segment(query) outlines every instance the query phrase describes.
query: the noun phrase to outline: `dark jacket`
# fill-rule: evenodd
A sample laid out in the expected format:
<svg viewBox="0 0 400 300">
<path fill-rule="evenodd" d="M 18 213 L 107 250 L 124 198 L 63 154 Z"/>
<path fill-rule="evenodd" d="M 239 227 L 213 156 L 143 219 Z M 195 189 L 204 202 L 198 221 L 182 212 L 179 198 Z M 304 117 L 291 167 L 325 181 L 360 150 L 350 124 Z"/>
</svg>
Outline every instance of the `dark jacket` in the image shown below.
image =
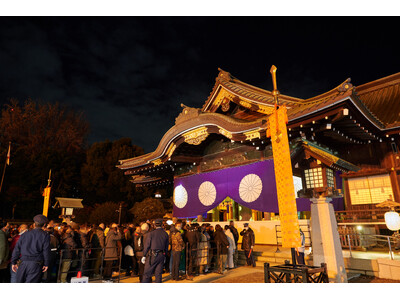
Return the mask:
<svg viewBox="0 0 400 300">
<path fill-rule="evenodd" d="M 81 236 L 80 232 L 74 230 L 72 233 L 71 231 L 72 237 L 76 245 L 76 247 L 75 248 L 79 249 L 83 248 L 83 246 L 81 240 Z"/>
<path fill-rule="evenodd" d="M 255 236 L 253 230 L 250 228 L 249 227 L 246 231 L 245 229 L 239 233 L 242 237 L 243 235 L 241 248 L 243 250 L 250 250 L 252 245 L 253 247 L 255 244 Z"/>
<path fill-rule="evenodd" d="M 194 249 L 197 249 L 197 247 L 199 240 L 199 235 L 197 230 L 193 227 L 191 227 L 185 232 L 184 237 L 184 241 L 189 243 L 189 246 Z"/>
<path fill-rule="evenodd" d="M 237 245 L 239 237 L 239 234 L 237 230 L 234 226 L 230 225 L 229 227 L 234 237 L 235 246 L 236 245 Z"/>
<path fill-rule="evenodd" d="M 44 266 L 49 266 L 50 260 L 50 237 L 48 233 L 44 231 L 40 228 L 36 228 L 23 234 L 20 238 L 14 249 L 11 261 L 15 265 L 20 256 L 22 261 L 43 261 Z"/>
<path fill-rule="evenodd" d="M 71 249 L 75 249 L 77 245 L 76 244 L 71 233 L 64 233 L 61 238 L 61 249 L 63 250 L 62 253 L 62 259 L 72 259 L 73 257 L 73 253 L 71 250 Z"/>
<path fill-rule="evenodd" d="M 207 233 L 208 233 L 210 238 L 209 243 L 210 241 L 210 247 L 214 249 L 215 247 L 216 249 L 216 245 L 214 240 L 215 234 L 215 232 L 210 230 L 208 230 Z"/>
<path fill-rule="evenodd" d="M 87 234 L 83 232 L 80 231 L 79 233 L 80 235 L 80 241 L 82 248 L 89 248 L 90 246 L 88 241 Z"/>
<path fill-rule="evenodd" d="M 229 242 L 228 238 L 227 237 L 223 231 L 221 231 L 217 230 L 214 235 L 215 241 L 216 244 L 219 245 L 220 249 L 220 254 L 228 254 Z"/>
<path fill-rule="evenodd" d="M 143 255 L 146 257 L 150 250 L 159 250 L 165 252 L 163 253 L 167 253 L 169 244 L 169 239 L 168 235 L 163 228 L 157 228 L 156 229 L 146 234 L 145 235 L 144 240 L 144 244 Z"/>
<path fill-rule="evenodd" d="M 97 232 L 92 232 L 92 234 L 90 236 L 89 240 L 89 244 L 91 248 L 104 248 L 100 245 L 100 241 L 97 234 L 95 233 Z M 100 249 L 96 249 L 96 251 L 101 251 Z M 103 244 L 104 242 L 104 236 L 103 238 Z"/>
<path fill-rule="evenodd" d="M 116 232 L 112 229 L 111 228 L 107 234 L 107 236 L 105 242 L 105 247 L 106 247 L 104 256 L 104 260 L 117 260 L 118 258 L 118 249 L 117 244 L 121 239 L 121 235 L 119 231 Z"/>
<path fill-rule="evenodd" d="M 143 256 L 143 250 L 144 246 L 143 239 L 143 234 L 135 232 L 133 238 L 133 248 L 136 255 L 137 256 Z"/>
<path fill-rule="evenodd" d="M 10 250 L 9 252 L 9 246 L 6 234 L 0 229 L 0 269 L 6 269 L 7 267 Z"/>
</svg>

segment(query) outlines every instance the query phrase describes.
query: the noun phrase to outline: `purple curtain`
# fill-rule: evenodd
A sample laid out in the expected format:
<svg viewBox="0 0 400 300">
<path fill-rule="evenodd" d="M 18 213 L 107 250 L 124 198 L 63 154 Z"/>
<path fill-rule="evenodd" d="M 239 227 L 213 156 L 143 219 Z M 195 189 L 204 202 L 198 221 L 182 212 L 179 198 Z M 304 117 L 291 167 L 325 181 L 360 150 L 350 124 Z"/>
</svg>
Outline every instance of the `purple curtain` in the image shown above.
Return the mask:
<svg viewBox="0 0 400 300">
<path fill-rule="evenodd" d="M 174 179 L 174 187 L 175 191 L 179 190 L 179 196 L 175 195 L 176 199 L 185 199 L 177 206 L 174 204 L 174 216 L 183 218 L 191 216 L 202 215 L 217 206 L 228 196 L 239 204 L 252 209 L 265 212 L 279 212 L 278 208 L 273 159 L 236 167 L 228 168 L 211 172 L 192 175 Z M 301 198 L 297 198 L 297 205 L 298 211 L 310 211 L 310 203 L 309 199 Z M 333 203 L 336 211 L 340 206 L 338 203 L 343 205 L 343 199 L 341 200 L 334 200 Z M 205 189 L 201 189 L 202 204 L 199 197 L 199 189 L 202 184 Z M 204 197 L 208 193 L 212 195 L 207 197 L 208 201 L 204 201 Z M 181 197 L 182 193 L 186 195 Z"/>
</svg>

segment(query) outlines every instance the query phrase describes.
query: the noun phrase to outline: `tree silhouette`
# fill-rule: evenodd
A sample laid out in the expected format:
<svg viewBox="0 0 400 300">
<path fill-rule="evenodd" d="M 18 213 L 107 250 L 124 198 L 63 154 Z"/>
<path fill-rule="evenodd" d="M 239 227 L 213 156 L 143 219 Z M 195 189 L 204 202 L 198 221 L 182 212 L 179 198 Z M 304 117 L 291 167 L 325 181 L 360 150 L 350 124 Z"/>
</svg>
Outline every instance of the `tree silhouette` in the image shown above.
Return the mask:
<svg viewBox="0 0 400 300">
<path fill-rule="evenodd" d="M 129 180 L 129 176 L 124 175 L 124 172 L 116 167 L 119 160 L 130 158 L 144 154 L 143 149 L 137 146 L 133 145 L 130 138 L 124 138 L 112 142 L 107 140 L 103 142 L 94 143 L 88 150 L 86 156 L 86 160 L 82 168 L 82 186 L 84 193 L 85 204 L 92 205 L 96 203 L 103 203 L 108 201 L 115 202 L 124 202 L 131 207 L 135 201 L 135 187 Z M 142 196 L 137 195 L 140 201 Z"/>
<path fill-rule="evenodd" d="M 16 203 L 15 218 L 31 218 L 34 214 L 41 213 L 43 203 L 42 192 L 47 183 L 49 170 L 52 169 L 52 184 L 51 199 L 55 196 L 66 196 L 73 197 L 78 196 L 80 187 L 80 167 L 84 158 L 86 142 L 89 127 L 82 114 L 57 103 L 39 103 L 29 99 L 23 105 L 13 99 L 2 108 L 0 122 L 0 168 L 4 166 L 9 141 L 11 144 L 11 165 L 7 167 L 3 190 L 0 196 L 2 217 L 11 216 L 11 207 Z M 59 216 L 57 212 L 50 210 L 51 217 Z"/>
</svg>

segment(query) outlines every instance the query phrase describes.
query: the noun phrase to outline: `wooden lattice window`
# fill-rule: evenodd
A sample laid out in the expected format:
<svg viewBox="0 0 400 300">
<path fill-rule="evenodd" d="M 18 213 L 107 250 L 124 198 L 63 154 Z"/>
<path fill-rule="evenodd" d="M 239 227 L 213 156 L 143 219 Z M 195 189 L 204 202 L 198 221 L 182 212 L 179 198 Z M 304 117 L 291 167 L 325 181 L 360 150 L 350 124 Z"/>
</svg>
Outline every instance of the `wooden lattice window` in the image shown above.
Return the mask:
<svg viewBox="0 0 400 300">
<path fill-rule="evenodd" d="M 350 178 L 348 179 L 350 196 L 351 202 L 352 205 L 365 204 L 375 204 L 380 203 L 389 199 L 389 198 L 393 198 L 393 192 L 389 174 L 384 174 L 382 175 L 370 176 L 366 177 Z"/>
</svg>

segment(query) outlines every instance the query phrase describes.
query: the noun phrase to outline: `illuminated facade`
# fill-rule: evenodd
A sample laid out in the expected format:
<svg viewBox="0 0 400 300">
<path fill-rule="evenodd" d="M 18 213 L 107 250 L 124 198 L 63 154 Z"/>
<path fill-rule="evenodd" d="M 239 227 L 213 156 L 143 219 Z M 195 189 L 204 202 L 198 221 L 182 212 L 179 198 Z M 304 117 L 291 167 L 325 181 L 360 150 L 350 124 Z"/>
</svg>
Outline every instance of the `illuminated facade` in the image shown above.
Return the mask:
<svg viewBox="0 0 400 300">
<path fill-rule="evenodd" d="M 268 137 L 268 120 L 274 109 L 274 98 L 271 92 L 247 84 L 237 79 L 227 72 L 220 70 L 213 89 L 202 108 L 192 108 L 184 106 L 175 123 L 164 135 L 155 151 L 142 156 L 120 161 L 119 168 L 132 178 L 132 182 L 138 186 L 174 185 L 174 215 L 180 217 L 192 217 L 202 215 L 210 220 L 252 220 L 273 219 L 278 213 L 276 189 L 271 141 Z M 307 218 L 310 205 L 310 198 L 322 193 L 332 198 L 332 202 L 342 221 L 354 220 L 357 211 L 374 211 L 375 205 L 391 197 L 400 203 L 400 192 L 399 183 L 400 159 L 397 146 L 400 136 L 400 73 L 392 75 L 360 86 L 353 86 L 349 79 L 330 91 L 309 99 L 302 99 L 283 95 L 279 96 L 280 105 L 286 105 L 288 118 L 288 134 L 299 217 Z"/>
</svg>

